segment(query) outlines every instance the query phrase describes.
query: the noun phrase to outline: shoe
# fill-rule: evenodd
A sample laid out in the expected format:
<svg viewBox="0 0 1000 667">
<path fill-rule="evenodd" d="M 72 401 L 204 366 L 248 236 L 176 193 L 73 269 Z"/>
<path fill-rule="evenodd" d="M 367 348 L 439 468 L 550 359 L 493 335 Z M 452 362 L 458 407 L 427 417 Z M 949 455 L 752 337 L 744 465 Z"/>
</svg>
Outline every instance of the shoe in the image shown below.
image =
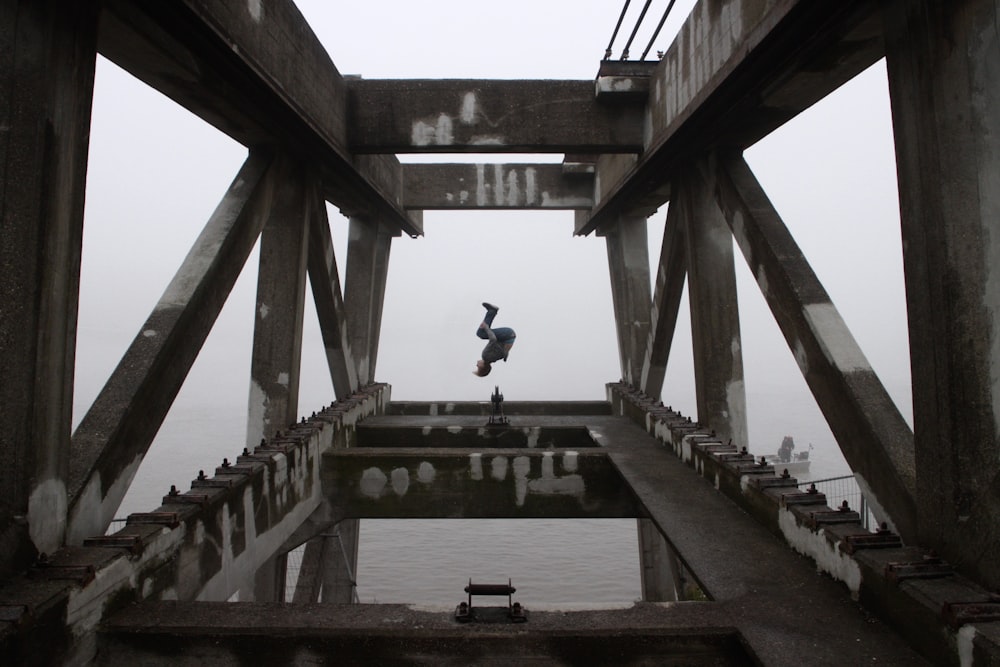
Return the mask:
<svg viewBox="0 0 1000 667">
<path fill-rule="evenodd" d="M 487 302 L 483 302 L 482 304 L 484 308 L 485 308 L 489 311 L 498 311 L 499 307 L 494 305 Z"/>
</svg>

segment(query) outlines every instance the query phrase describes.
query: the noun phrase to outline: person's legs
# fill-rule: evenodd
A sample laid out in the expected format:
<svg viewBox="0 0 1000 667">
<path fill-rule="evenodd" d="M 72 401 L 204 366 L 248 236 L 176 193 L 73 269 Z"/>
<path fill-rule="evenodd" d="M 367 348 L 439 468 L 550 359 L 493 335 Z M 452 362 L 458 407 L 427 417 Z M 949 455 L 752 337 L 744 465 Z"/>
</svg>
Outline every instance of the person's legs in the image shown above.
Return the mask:
<svg viewBox="0 0 1000 667">
<path fill-rule="evenodd" d="M 485 302 L 482 304 L 486 309 L 486 314 L 484 317 L 483 322 L 477 329 L 476 334 L 479 338 L 488 339 L 489 337 L 485 329 L 482 325 L 483 323 L 487 327 L 491 327 L 493 321 L 498 311 L 497 307 Z"/>
<path fill-rule="evenodd" d="M 497 338 L 498 343 L 505 345 L 513 344 L 516 338 L 516 335 L 514 330 L 508 327 L 501 327 L 499 328 L 494 328 L 493 331 Z"/>
</svg>

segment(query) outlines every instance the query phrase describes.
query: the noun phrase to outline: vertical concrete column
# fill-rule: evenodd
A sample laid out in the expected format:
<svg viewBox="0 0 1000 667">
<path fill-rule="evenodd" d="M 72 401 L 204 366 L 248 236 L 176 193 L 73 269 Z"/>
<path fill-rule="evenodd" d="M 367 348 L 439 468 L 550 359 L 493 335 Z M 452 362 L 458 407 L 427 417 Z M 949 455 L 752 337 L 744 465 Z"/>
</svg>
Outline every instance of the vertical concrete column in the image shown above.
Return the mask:
<svg viewBox="0 0 1000 667">
<path fill-rule="evenodd" d="M 252 448 L 264 437 L 268 438 L 297 421 L 297 406 L 306 282 L 308 239 L 309 199 L 301 167 L 280 156 L 276 162 L 276 183 L 273 203 L 261 237 L 248 415 L 247 444 Z"/>
<path fill-rule="evenodd" d="M 685 197 L 685 235 L 687 242 L 688 274 L 698 421 L 714 430 L 724 442 L 730 439 L 738 447 L 747 445 L 746 403 L 732 235 L 720 210 L 701 179 L 693 177 L 684 180 L 681 196 Z"/>
<path fill-rule="evenodd" d="M 651 296 L 649 260 L 646 219 L 641 217 L 622 217 L 612 226 L 603 232 L 606 240 L 614 310 L 622 376 L 626 383 L 635 386 L 640 381 L 650 328 Z"/>
<path fill-rule="evenodd" d="M 358 381 L 363 385 L 374 382 L 375 365 L 377 354 L 391 241 L 392 235 L 378 221 L 352 217 L 349 224 L 349 235 L 344 300 L 348 326 L 348 335 L 353 356 L 357 363 Z"/>
<path fill-rule="evenodd" d="M 302 558 L 294 590 L 292 602 L 297 603 L 313 603 L 318 602 L 321 588 L 324 554 L 326 539 L 321 536 L 308 541 L 304 546 Z"/>
<path fill-rule="evenodd" d="M 677 601 L 679 593 L 675 586 L 677 574 L 674 568 L 676 561 L 665 539 L 651 520 L 641 518 L 636 520 L 639 548 L 641 584 L 643 601 L 652 602 Z"/>
<path fill-rule="evenodd" d="M 959 569 L 993 590 L 1000 589 L 1000 468 L 1000 230 L 1000 6 L 995 0 L 937 1 L 899 0 L 885 4 L 886 50 L 898 172 L 912 373 L 918 528 L 921 542 L 937 551 Z"/>
<path fill-rule="evenodd" d="M 353 603 L 356 599 L 356 583 L 360 528 L 360 521 L 355 519 L 341 521 L 337 524 L 333 532 L 324 534 L 325 542 L 323 564 L 323 579 L 321 601 L 327 604 L 344 604 Z"/>
<path fill-rule="evenodd" d="M 51 0 L 0 0 L 0 99 L 0 208 L 2 215 L 0 239 L 0 411 L 0 519 L 0 580 L 29 565 L 38 552 L 52 552 L 62 544 L 66 525 L 67 485 L 85 186 L 96 52 L 97 3 L 84 0 L 68 3 Z"/>
<path fill-rule="evenodd" d="M 239 590 L 239 601 L 275 602 L 285 602 L 285 595 L 287 568 L 287 553 L 280 553 L 271 557 L 259 568 L 254 576 L 254 586 L 253 595 L 249 596 L 245 590 Z"/>
</svg>

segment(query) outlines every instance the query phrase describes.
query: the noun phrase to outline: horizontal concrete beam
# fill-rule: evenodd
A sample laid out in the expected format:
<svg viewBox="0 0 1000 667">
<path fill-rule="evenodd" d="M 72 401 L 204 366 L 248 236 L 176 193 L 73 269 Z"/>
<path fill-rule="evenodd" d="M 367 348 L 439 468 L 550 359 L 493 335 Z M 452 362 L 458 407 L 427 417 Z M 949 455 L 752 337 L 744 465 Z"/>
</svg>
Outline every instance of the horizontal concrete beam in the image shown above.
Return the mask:
<svg viewBox="0 0 1000 667">
<path fill-rule="evenodd" d="M 621 477 L 601 451 L 593 450 L 589 452 L 511 449 L 498 450 L 390 449 L 351 448 L 327 452 L 322 463 L 322 482 L 327 503 L 337 518 L 625 518 L 641 516 L 640 510 Z"/>
<path fill-rule="evenodd" d="M 277 144 L 314 164 L 321 173 L 325 197 L 350 214 L 368 214 L 415 236 L 422 231 L 399 206 L 400 177 L 398 160 L 391 156 L 355 162 L 346 144 L 346 90 L 343 79 L 292 0 L 267 1 L 265 12 L 260 2 L 228 3 L 199 0 L 141 3 L 128 0 L 109 0 L 103 4 L 98 47 L 102 55 L 247 147 Z"/>
<path fill-rule="evenodd" d="M 643 101 L 629 99 L 613 104 L 597 103 L 594 82 L 585 80 L 367 80 L 347 79 L 350 126 L 348 130 L 352 151 L 359 153 L 569 153 L 636 152 L 642 149 Z"/>
<path fill-rule="evenodd" d="M 591 209 L 594 204 L 594 174 L 568 175 L 563 164 L 524 164 L 480 163 L 476 164 L 403 164 L 403 208 L 410 209 L 548 209 L 554 210 Z"/>
<path fill-rule="evenodd" d="M 883 57 L 879 5 L 859 0 L 823 4 L 804 0 L 736 0 L 726 3 L 725 11 L 719 11 L 718 2 L 702 0 L 693 11 L 651 77 L 649 101 L 643 126 L 651 128 L 641 156 L 633 165 L 623 156 L 606 156 L 610 164 L 599 165 L 598 178 L 604 191 L 590 217 L 579 222 L 576 234 L 585 235 L 623 215 L 647 215 L 669 199 L 668 184 L 676 170 L 685 168 L 691 157 L 722 146 L 747 148 Z"/>
<path fill-rule="evenodd" d="M 450 424 L 416 426 L 397 424 L 359 424 L 357 428 L 358 447 L 407 447 L 518 448 L 543 449 L 551 447 L 574 448 L 598 446 L 584 425 L 566 426 L 549 425 L 543 426 L 490 426 L 478 424 L 474 426 L 461 426 Z"/>
</svg>

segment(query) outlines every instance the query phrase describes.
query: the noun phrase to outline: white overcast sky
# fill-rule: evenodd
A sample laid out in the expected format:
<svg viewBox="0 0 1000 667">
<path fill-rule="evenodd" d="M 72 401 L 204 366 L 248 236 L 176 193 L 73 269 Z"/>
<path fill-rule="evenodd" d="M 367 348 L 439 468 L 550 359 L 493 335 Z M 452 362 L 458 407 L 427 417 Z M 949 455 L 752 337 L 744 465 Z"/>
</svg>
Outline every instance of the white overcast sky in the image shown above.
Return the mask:
<svg viewBox="0 0 1000 667">
<path fill-rule="evenodd" d="M 425 237 L 393 240 L 376 377 L 392 385 L 393 400 L 486 400 L 498 384 L 508 400 L 604 399 L 605 383 L 620 378 L 604 239 L 574 237 L 572 212 L 429 212 L 425 213 Z M 80 419 L 140 327 L 245 159 L 246 149 L 103 59 L 99 59 L 91 135 L 77 363 L 76 421 Z M 909 368 L 893 146 L 884 66 L 881 62 L 747 152 L 749 162 L 906 419 L 910 419 Z M 502 3 L 296 0 L 340 72 L 376 78 L 594 79 L 623 3 L 606 0 L 507 0 Z M 241 451 L 248 389 L 257 253 L 250 260 L 157 440 L 184 441 L 211 460 L 186 467 L 208 467 Z M 831 472 L 842 472 L 830 434 L 756 286 L 737 252 L 751 451 L 773 453 L 785 433 L 824 452 Z M 474 335 L 484 299 L 501 305 L 496 325 L 516 328 L 519 337 L 508 361 L 483 380 L 470 373 L 483 345 Z M 311 302 L 308 298 L 300 412 L 306 414 L 333 400 Z M 684 302 L 662 400 L 695 417 L 689 322 Z M 667 2 L 656 0 L 630 51 L 633 59 L 640 55 Z M 665 47 L 694 2 L 679 0 L 650 57 Z M 340 274 L 345 275 L 346 221 L 329 207 Z M 667 207 L 648 222 L 654 276 Z M 618 58 L 643 3 L 632 3 L 612 56 Z M 193 424 L 213 439 L 211 444 L 190 442 Z M 207 416 L 218 430 L 203 428 Z"/>
</svg>

